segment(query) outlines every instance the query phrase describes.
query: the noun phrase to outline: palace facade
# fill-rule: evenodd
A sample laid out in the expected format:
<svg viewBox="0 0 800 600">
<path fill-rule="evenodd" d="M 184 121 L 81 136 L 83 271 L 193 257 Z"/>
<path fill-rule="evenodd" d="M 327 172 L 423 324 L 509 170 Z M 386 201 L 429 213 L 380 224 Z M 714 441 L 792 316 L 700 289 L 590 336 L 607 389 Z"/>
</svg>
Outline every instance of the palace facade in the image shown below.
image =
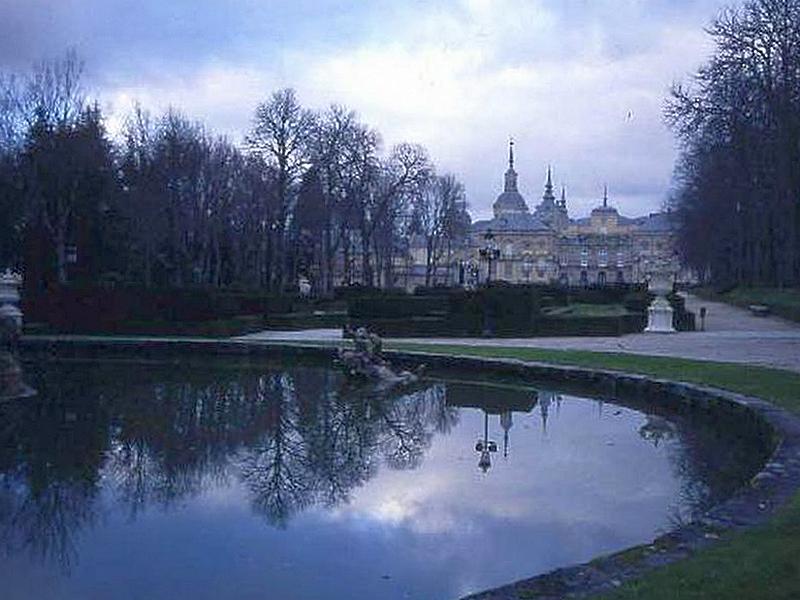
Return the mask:
<svg viewBox="0 0 800 600">
<path fill-rule="evenodd" d="M 675 228 L 670 213 L 660 212 L 640 217 L 624 217 L 610 204 L 606 188 L 602 199 L 587 218 L 570 218 L 565 190 L 557 198 L 554 192 L 551 173 L 548 169 L 542 198 L 532 211 L 518 188 L 518 175 L 514 168 L 513 141 L 509 147 L 509 166 L 505 173 L 503 190 L 493 205 L 493 218 L 471 223 L 469 235 L 450 264 L 441 265 L 436 278 L 438 284 L 476 283 L 490 279 L 516 283 L 555 283 L 572 286 L 643 282 L 654 267 L 668 265 L 675 273 L 680 270 L 675 249 Z M 403 284 L 410 289 L 424 283 L 424 250 L 412 242 L 408 255 L 411 261 L 404 273 Z M 489 262 L 486 258 L 486 248 L 493 248 L 496 258 Z"/>
</svg>

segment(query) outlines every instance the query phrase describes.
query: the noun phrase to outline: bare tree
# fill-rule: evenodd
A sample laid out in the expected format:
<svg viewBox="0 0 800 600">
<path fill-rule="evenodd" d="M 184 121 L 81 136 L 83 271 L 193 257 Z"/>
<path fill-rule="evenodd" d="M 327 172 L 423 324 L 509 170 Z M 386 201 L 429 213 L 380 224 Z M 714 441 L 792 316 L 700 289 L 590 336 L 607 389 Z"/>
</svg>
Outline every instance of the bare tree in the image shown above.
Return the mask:
<svg viewBox="0 0 800 600">
<path fill-rule="evenodd" d="M 267 164 L 274 168 L 276 176 L 275 195 L 276 193 L 275 210 L 270 222 L 272 267 L 274 274 L 272 282 L 275 289 L 282 290 L 286 282 L 285 257 L 285 236 L 301 176 L 308 164 L 309 153 L 308 146 L 314 123 L 314 115 L 300 105 L 293 90 L 284 89 L 274 93 L 270 99 L 257 107 L 252 131 L 246 141 L 252 151 L 258 153 Z"/>
<path fill-rule="evenodd" d="M 752 0 L 740 8 L 723 11 L 708 30 L 717 45 L 711 60 L 695 75 L 693 86 L 675 86 L 666 111 L 668 119 L 684 143 L 684 152 L 677 169 L 678 188 L 673 202 L 682 223 L 681 239 L 685 258 L 697 269 L 708 272 L 720 284 L 794 285 L 800 281 L 800 104 L 800 0 Z"/>
<path fill-rule="evenodd" d="M 366 182 L 362 193 L 354 197 L 361 244 L 362 274 L 364 283 L 370 286 L 382 283 L 388 287 L 393 285 L 393 261 L 395 254 L 395 243 L 401 218 L 407 214 L 411 199 L 417 195 L 432 173 L 432 166 L 425 150 L 420 145 L 398 144 L 387 159 L 378 163 L 379 168 L 375 177 Z M 376 281 L 375 265 L 379 268 L 379 277 Z"/>
<path fill-rule="evenodd" d="M 75 122 L 83 111 L 87 102 L 81 81 L 85 65 L 74 49 L 69 49 L 62 58 L 41 61 L 37 64 L 28 78 L 24 82 L 19 100 L 22 112 L 29 128 L 39 124 L 44 124 L 51 127 L 66 127 Z"/>
<path fill-rule="evenodd" d="M 436 282 L 436 275 L 443 260 L 448 259 L 452 248 L 452 240 L 465 232 L 459 231 L 461 213 L 465 204 L 464 186 L 451 174 L 431 177 L 419 194 L 415 197 L 412 208 L 412 214 L 415 227 L 425 238 L 426 264 L 425 285 L 429 286 Z"/>
</svg>

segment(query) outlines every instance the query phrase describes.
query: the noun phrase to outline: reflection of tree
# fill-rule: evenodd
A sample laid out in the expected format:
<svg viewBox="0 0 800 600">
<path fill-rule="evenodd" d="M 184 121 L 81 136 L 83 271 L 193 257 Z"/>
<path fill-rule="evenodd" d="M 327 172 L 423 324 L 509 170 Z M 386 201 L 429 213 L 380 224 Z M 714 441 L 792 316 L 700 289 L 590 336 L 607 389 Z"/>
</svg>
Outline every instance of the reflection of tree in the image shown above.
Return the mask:
<svg viewBox="0 0 800 600">
<path fill-rule="evenodd" d="M 94 522 L 101 482 L 117 506 L 124 506 L 132 519 L 150 506 L 169 507 L 235 477 L 239 479 L 249 495 L 254 509 L 271 523 L 283 527 L 295 513 L 317 503 L 330 506 L 348 500 L 352 491 L 372 477 L 381 462 L 395 468 L 412 468 L 418 465 L 435 432 L 447 432 L 457 422 L 457 409 L 446 406 L 444 385 L 431 384 L 389 395 L 345 387 L 339 374 L 325 368 L 301 367 L 266 371 L 220 364 L 213 368 L 155 364 L 53 363 L 30 369 L 32 381 L 41 392 L 37 400 L 0 407 L 0 532 L 7 551 L 17 553 L 24 550 L 46 561 L 56 561 L 67 567 L 76 559 L 79 532 Z"/>
<path fill-rule="evenodd" d="M 252 495 L 254 506 L 272 523 L 283 527 L 295 512 L 315 503 L 331 505 L 348 500 L 350 491 L 365 482 L 376 470 L 376 456 L 380 455 L 392 468 L 412 468 L 418 464 L 435 429 L 449 428 L 456 417 L 455 410 L 445 407 L 443 387 L 434 386 L 402 396 L 364 394 L 362 390 L 336 391 L 337 378 L 325 371 L 287 375 L 275 380 L 272 396 L 274 420 L 257 444 L 241 449 L 237 458 L 240 476 Z"/>
<path fill-rule="evenodd" d="M 23 480 L 5 481 L 0 490 L 3 497 L 0 516 L 0 530 L 7 551 L 11 554 L 27 552 L 32 556 L 43 561 L 59 563 L 63 569 L 68 570 L 77 559 L 76 539 L 79 532 L 94 521 L 96 489 L 85 482 L 75 481 L 56 481 L 36 491 L 25 490 Z"/>
<path fill-rule="evenodd" d="M 639 430 L 640 436 L 657 446 L 663 445 L 673 469 L 681 484 L 680 499 L 683 510 L 675 508 L 671 521 L 676 525 L 693 518 L 730 495 L 755 472 L 767 457 L 767 446 L 749 422 L 736 416 L 726 415 L 723 411 L 713 414 L 705 414 L 700 411 L 689 411 L 680 415 L 670 415 L 669 419 L 656 415 L 648 415 L 646 422 Z"/>
<path fill-rule="evenodd" d="M 251 492 L 254 507 L 272 523 L 283 526 L 294 513 L 308 505 L 313 500 L 309 497 L 310 479 L 306 463 L 306 451 L 304 441 L 297 427 L 299 408 L 291 378 L 287 373 L 268 377 L 265 390 L 270 403 L 270 420 L 268 428 L 257 441 L 240 452 L 237 460 L 242 481 Z"/>
<path fill-rule="evenodd" d="M 107 442 L 107 427 L 106 414 L 98 404 L 85 404 L 77 393 L 80 385 L 68 378 L 59 382 L 45 381 L 38 385 L 42 393 L 38 398 L 1 406 L 0 419 L 4 424 L 0 434 L 0 538 L 7 552 L 12 554 L 27 553 L 41 560 L 54 562 L 68 570 L 77 557 L 77 537 L 81 530 L 93 522 L 99 486 L 98 472 Z"/>
<path fill-rule="evenodd" d="M 447 408 L 444 387 L 437 385 L 402 397 L 394 401 L 388 402 L 377 399 L 373 406 L 374 412 L 378 418 L 377 424 L 380 450 L 389 466 L 398 469 L 414 468 L 418 466 L 425 451 L 429 446 L 434 431 L 448 430 L 455 418 L 455 409 Z"/>
</svg>

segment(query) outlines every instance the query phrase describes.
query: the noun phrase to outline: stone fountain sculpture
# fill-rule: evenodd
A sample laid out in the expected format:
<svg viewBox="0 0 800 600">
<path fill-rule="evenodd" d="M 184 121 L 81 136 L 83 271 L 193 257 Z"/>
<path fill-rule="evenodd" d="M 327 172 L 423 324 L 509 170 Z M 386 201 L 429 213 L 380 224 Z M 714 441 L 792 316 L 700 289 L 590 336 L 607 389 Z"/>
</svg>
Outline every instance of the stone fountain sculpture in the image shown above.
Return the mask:
<svg viewBox="0 0 800 600">
<path fill-rule="evenodd" d="M 668 294 L 672 292 L 675 271 L 670 264 L 657 264 L 648 276 L 648 289 L 656 296 L 648 309 L 648 324 L 644 332 L 653 333 L 675 333 L 676 331 L 673 325 L 673 310 L 667 298 Z"/>
<path fill-rule="evenodd" d="M 382 342 L 380 337 L 369 332 L 361 326 L 353 333 L 354 346 L 353 350 L 345 349 L 338 349 L 338 362 L 348 379 L 357 383 L 372 385 L 377 390 L 385 390 L 418 382 L 422 366 L 414 373 L 405 370 L 397 371 L 382 357 Z"/>
<path fill-rule="evenodd" d="M 35 391 L 23 382 L 22 371 L 16 356 L 17 347 L 22 325 L 22 314 L 18 306 L 19 302 L 18 288 L 22 280 L 10 271 L 0 274 L 0 401 L 28 397 L 34 395 Z"/>
</svg>

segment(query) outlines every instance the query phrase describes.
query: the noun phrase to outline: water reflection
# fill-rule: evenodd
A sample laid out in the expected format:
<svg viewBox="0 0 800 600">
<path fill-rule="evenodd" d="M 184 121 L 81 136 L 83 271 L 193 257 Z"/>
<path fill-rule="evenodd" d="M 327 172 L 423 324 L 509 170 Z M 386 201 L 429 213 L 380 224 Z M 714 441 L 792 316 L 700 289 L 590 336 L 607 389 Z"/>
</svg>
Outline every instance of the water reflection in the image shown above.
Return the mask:
<svg viewBox="0 0 800 600">
<path fill-rule="evenodd" d="M 36 363 L 30 371 L 41 394 L 31 401 L 0 406 L 0 536 L 8 557 L 24 556 L 69 570 L 78 560 L 81 537 L 111 513 L 124 513 L 132 523 L 149 509 L 178 510 L 210 490 L 241 489 L 252 511 L 276 528 L 284 528 L 301 513 L 344 506 L 383 468 L 398 472 L 417 469 L 423 464 L 434 440 L 447 438 L 467 409 L 482 410 L 482 430 L 473 430 L 479 470 L 492 478 L 492 455 L 502 455 L 510 464 L 515 460 L 513 436 L 529 436 L 533 428 L 544 438 L 556 435 L 547 423 L 559 418 L 562 394 L 503 386 L 487 387 L 456 382 L 426 382 L 403 393 L 377 396 L 347 387 L 338 374 L 325 368 L 305 367 L 256 369 L 222 365 L 193 367 L 147 363 L 118 364 Z M 638 428 L 639 437 L 656 447 L 669 446 L 668 457 L 683 489 L 682 510 L 699 510 L 742 481 L 742 466 L 760 459 L 750 448 L 729 448 L 730 437 L 703 427 L 690 417 L 669 419 L 651 413 Z M 474 461 L 468 464 L 446 463 L 444 469 L 475 469 Z M 601 411 L 599 402 L 596 419 L 613 419 L 615 414 Z"/>
</svg>

